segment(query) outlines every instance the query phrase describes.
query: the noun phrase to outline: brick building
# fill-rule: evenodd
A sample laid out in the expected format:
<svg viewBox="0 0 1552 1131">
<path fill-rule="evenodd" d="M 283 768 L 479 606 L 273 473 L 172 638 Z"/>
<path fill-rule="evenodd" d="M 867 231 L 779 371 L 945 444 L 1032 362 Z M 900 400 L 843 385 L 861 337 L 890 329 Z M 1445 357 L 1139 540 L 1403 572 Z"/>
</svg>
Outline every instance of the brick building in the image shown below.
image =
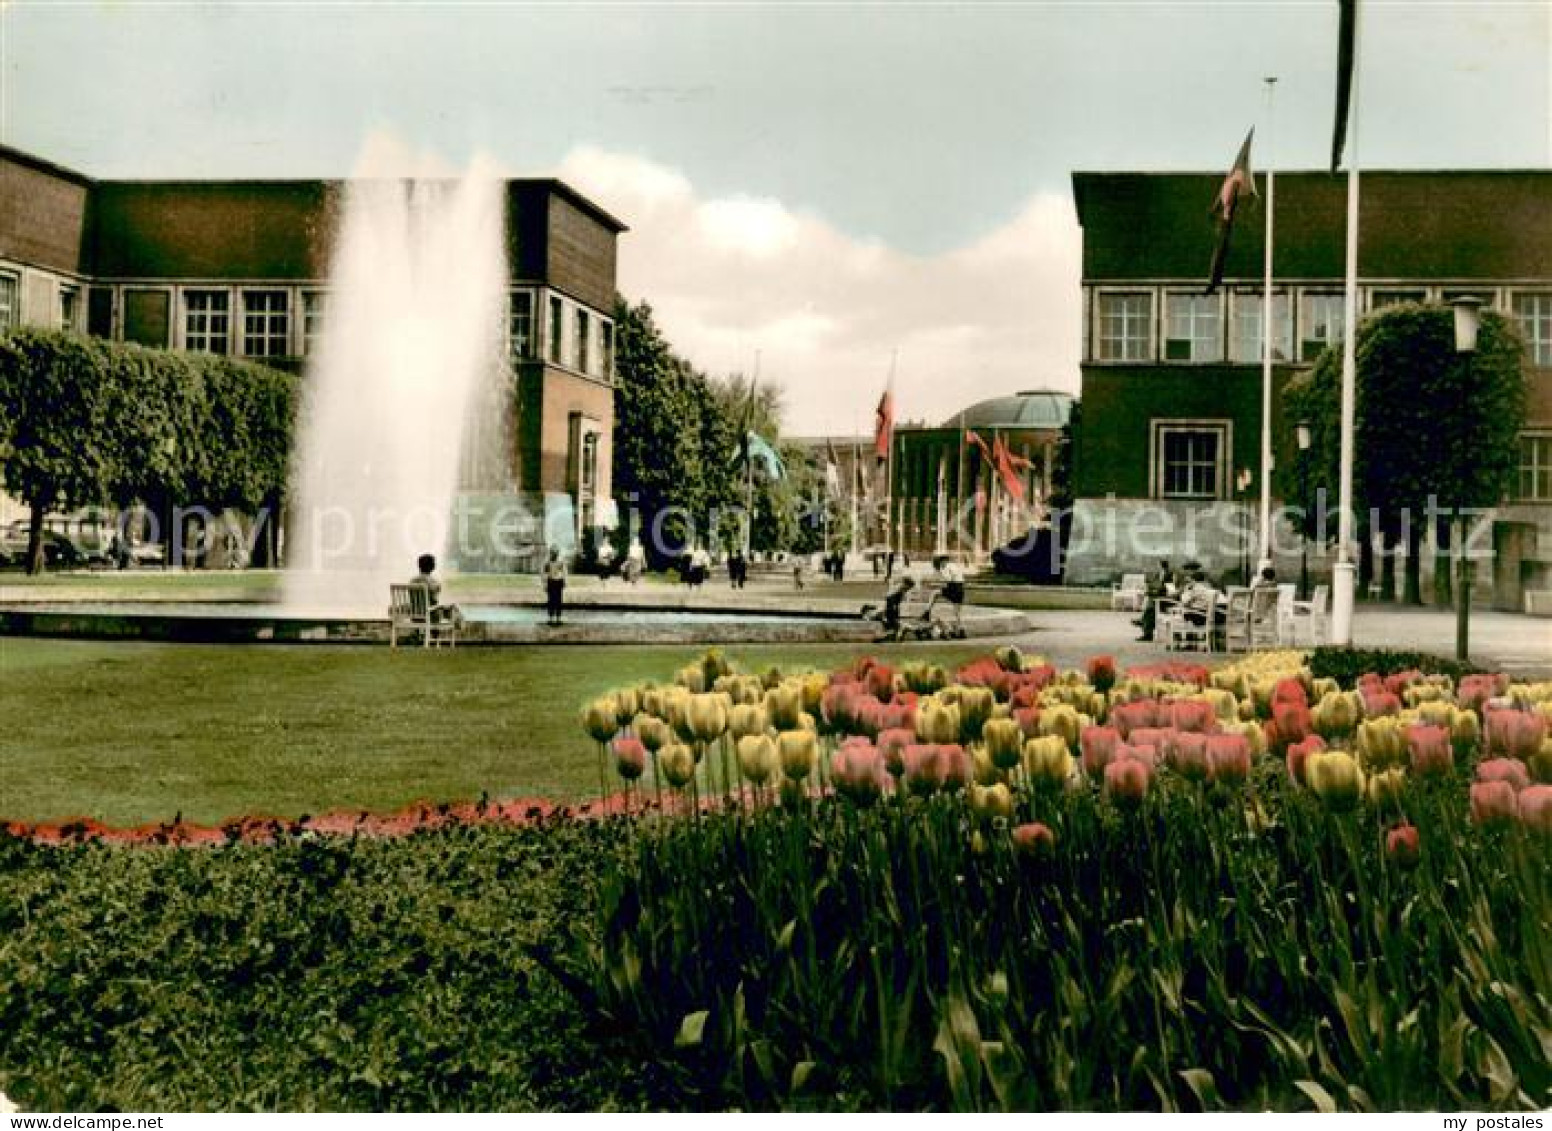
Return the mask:
<svg viewBox="0 0 1552 1131">
<path fill-rule="evenodd" d="M 1083 240 L 1083 420 L 1075 456 L 1076 511 L 1068 579 L 1089 584 L 1148 567 L 1159 557 L 1199 558 L 1212 573 L 1233 574 L 1259 497 L 1263 220 L 1259 207 L 1240 217 L 1219 293 L 1203 295 L 1215 232 L 1207 213 L 1223 174 L 1076 173 L 1072 179 Z M 1364 172 L 1361 197 L 1358 309 L 1362 315 L 1401 301 L 1443 302 L 1470 294 L 1517 321 L 1526 341 L 1529 395 L 1520 474 L 1510 497 L 1494 516 L 1495 570 L 1478 572 L 1502 607 L 1520 607 L 1522 590 L 1552 586 L 1552 172 Z M 1276 180 L 1273 319 L 1274 437 L 1288 434 L 1278 414 L 1281 388 L 1342 336 L 1346 179 L 1323 173 L 1278 173 Z M 1125 528 L 1146 513 L 1148 539 L 1128 538 Z M 1284 575 L 1298 570 L 1297 550 L 1277 562 Z M 1284 466 L 1296 453 L 1279 449 L 1274 460 Z"/>
<path fill-rule="evenodd" d="M 316 346 L 328 297 L 328 269 L 344 186 L 338 181 L 100 181 L 9 148 L 0 147 L 0 332 L 17 325 L 55 326 L 160 348 L 224 353 L 302 372 Z M 510 274 L 506 339 L 514 386 L 515 440 L 510 479 L 516 491 L 574 505 L 579 527 L 592 523 L 611 496 L 614 367 L 613 314 L 617 238 L 626 226 L 564 183 L 550 178 L 507 181 L 506 255 Z"/>
</svg>

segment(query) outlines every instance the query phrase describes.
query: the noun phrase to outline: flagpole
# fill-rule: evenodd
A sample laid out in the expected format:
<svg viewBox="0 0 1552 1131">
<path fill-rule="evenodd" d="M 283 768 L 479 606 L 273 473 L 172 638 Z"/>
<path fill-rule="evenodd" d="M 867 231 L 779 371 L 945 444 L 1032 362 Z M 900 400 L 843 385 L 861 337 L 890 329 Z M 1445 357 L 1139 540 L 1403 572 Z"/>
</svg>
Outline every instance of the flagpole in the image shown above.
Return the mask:
<svg viewBox="0 0 1552 1131">
<path fill-rule="evenodd" d="M 752 551 L 752 528 L 754 517 L 754 503 L 753 456 L 750 438 L 747 434 L 744 438 L 745 464 L 745 500 L 746 504 L 743 534 L 743 556 L 747 561 Z M 749 409 L 744 422 L 746 433 L 752 429 L 756 389 L 760 371 L 761 351 L 757 349 L 755 353 L 755 364 L 748 391 Z"/>
<path fill-rule="evenodd" d="M 934 551 L 937 556 L 947 553 L 946 451 L 940 450 L 937 472 L 936 489 L 936 533 L 934 545 Z"/>
<path fill-rule="evenodd" d="M 886 507 L 885 522 L 886 547 L 892 554 L 901 548 L 894 529 L 894 480 L 893 476 L 894 456 L 894 421 L 896 413 L 893 395 L 893 390 L 898 354 L 897 348 L 892 354 L 889 376 L 886 388 L 890 412 L 888 427 L 886 458 Z"/>
<path fill-rule="evenodd" d="M 962 407 L 959 417 L 958 442 L 958 461 L 956 466 L 955 531 L 956 550 L 962 558 L 964 554 L 963 510 L 964 498 L 964 480 L 966 449 L 965 424 L 965 413 Z"/>
<path fill-rule="evenodd" d="M 1262 372 L 1262 396 L 1259 567 L 1266 568 L 1272 564 L 1271 483 L 1273 464 L 1272 414 L 1273 384 L 1272 372 L 1274 216 L 1275 208 L 1275 179 L 1272 149 L 1272 129 L 1276 76 L 1265 78 L 1267 107 L 1266 122 L 1266 195 L 1264 253 Z"/>
<path fill-rule="evenodd" d="M 1348 131 L 1350 142 L 1347 184 L 1343 346 L 1341 375 L 1338 542 L 1338 558 L 1333 570 L 1332 606 L 1330 644 L 1351 645 L 1357 571 L 1352 556 L 1354 529 L 1354 457 L 1356 402 L 1356 343 L 1359 203 L 1360 196 L 1359 145 L 1360 12 L 1354 4 Z"/>
</svg>

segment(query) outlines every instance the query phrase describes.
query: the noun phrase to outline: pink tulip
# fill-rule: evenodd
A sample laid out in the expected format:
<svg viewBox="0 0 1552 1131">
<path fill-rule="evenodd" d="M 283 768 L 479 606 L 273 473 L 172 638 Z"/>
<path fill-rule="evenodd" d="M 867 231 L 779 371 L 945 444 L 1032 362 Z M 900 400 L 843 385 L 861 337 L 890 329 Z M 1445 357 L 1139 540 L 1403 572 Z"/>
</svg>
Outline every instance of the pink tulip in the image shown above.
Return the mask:
<svg viewBox="0 0 1552 1131">
<path fill-rule="evenodd" d="M 1270 703 L 1274 713 L 1279 705 L 1309 707 L 1307 694 L 1302 683 L 1295 679 L 1285 678 L 1277 682 L 1274 688 Z"/>
<path fill-rule="evenodd" d="M 1388 691 L 1380 691 L 1372 694 L 1366 691 L 1362 694 L 1365 716 L 1371 718 L 1396 715 L 1400 713 L 1402 708 L 1401 701 L 1397 695 Z"/>
<path fill-rule="evenodd" d="M 1110 762 L 1104 768 L 1104 792 L 1118 804 L 1126 806 L 1137 806 L 1146 798 L 1151 777 L 1150 764 L 1127 756 Z"/>
<path fill-rule="evenodd" d="M 1222 734 L 1207 736 L 1205 745 L 1210 780 L 1232 786 L 1241 784 L 1248 779 L 1251 766 L 1251 753 L 1249 743 L 1244 734 Z"/>
<path fill-rule="evenodd" d="M 1469 675 L 1462 677 L 1457 690 L 1457 705 L 1462 708 L 1482 712 L 1488 700 L 1504 693 L 1507 689 L 1509 681 L 1507 675 L 1501 673 L 1493 675 Z"/>
<path fill-rule="evenodd" d="M 1305 763 L 1310 755 L 1327 749 L 1327 743 L 1318 735 L 1312 735 L 1300 742 L 1288 746 L 1286 756 L 1288 771 L 1294 782 L 1301 785 L 1305 784 Z"/>
<path fill-rule="evenodd" d="M 946 762 L 941 753 L 942 747 L 934 744 L 911 743 L 904 748 L 902 756 L 905 782 L 913 793 L 930 794 L 942 788 L 946 775 Z"/>
<path fill-rule="evenodd" d="M 829 731 L 842 733 L 850 731 L 856 720 L 857 706 L 860 690 L 857 684 L 849 682 L 834 682 L 824 690 L 821 699 L 821 718 Z"/>
<path fill-rule="evenodd" d="M 1405 671 L 1393 674 L 1384 678 L 1384 686 L 1386 691 L 1391 694 L 1400 697 L 1407 688 L 1423 680 L 1423 673 L 1416 669 L 1410 669 Z"/>
<path fill-rule="evenodd" d="M 1506 755 L 1528 763 L 1538 752 L 1546 736 L 1547 729 L 1546 720 L 1542 715 L 1528 712 L 1506 712 Z"/>
<path fill-rule="evenodd" d="M 1518 817 L 1518 805 L 1515 789 L 1509 782 L 1500 780 L 1474 782 L 1470 791 L 1470 809 L 1473 822 L 1484 827 L 1497 827 L 1511 823 Z"/>
<path fill-rule="evenodd" d="M 845 742 L 832 756 L 831 777 L 836 789 L 859 805 L 869 805 L 889 789 L 890 783 L 883 757 L 875 746 L 865 740 L 858 739 Z"/>
<path fill-rule="evenodd" d="M 1313 733 L 1311 713 L 1307 704 L 1300 702 L 1278 702 L 1274 700 L 1272 711 L 1273 733 L 1268 733 L 1269 747 L 1274 753 L 1284 752 L 1289 744 L 1302 741 Z M 1283 681 L 1297 687 L 1301 686 L 1291 681 Z"/>
<path fill-rule="evenodd" d="M 1385 846 L 1387 857 L 1394 863 L 1403 867 L 1414 866 L 1420 858 L 1420 838 L 1417 828 L 1409 824 L 1403 824 L 1391 829 L 1386 835 Z"/>
<path fill-rule="evenodd" d="M 914 729 L 899 727 L 883 730 L 878 737 L 878 748 L 889 772 L 897 777 L 904 776 L 904 752 L 907 747 L 915 744 Z"/>
<path fill-rule="evenodd" d="M 882 702 L 889 702 L 893 696 L 894 686 L 894 670 L 886 665 L 881 664 L 871 668 L 866 675 L 865 682 L 868 693 Z"/>
<path fill-rule="evenodd" d="M 1082 763 L 1085 773 L 1092 777 L 1098 777 L 1113 758 L 1117 747 L 1121 741 L 1121 736 L 1117 729 L 1112 727 L 1092 726 L 1083 729 L 1080 736 L 1080 745 L 1082 753 Z"/>
<path fill-rule="evenodd" d="M 647 753 L 644 745 L 638 737 L 621 735 L 613 740 L 612 747 L 619 776 L 627 781 L 633 781 L 641 777 L 645 771 L 647 760 Z"/>
<path fill-rule="evenodd" d="M 1180 731 L 1188 731 L 1198 733 L 1210 733 L 1218 729 L 1218 720 L 1213 704 L 1202 700 L 1179 700 L 1169 704 L 1170 721 L 1174 728 Z"/>
<path fill-rule="evenodd" d="M 1019 727 L 1021 732 L 1026 739 L 1037 737 L 1039 733 L 1038 725 L 1039 719 L 1039 711 L 1037 707 L 1015 708 L 1011 714 Z"/>
<path fill-rule="evenodd" d="M 1453 750 L 1449 731 L 1443 727 L 1426 725 L 1413 725 L 1405 729 L 1412 771 L 1419 776 L 1443 776 L 1449 774 L 1453 767 Z"/>
<path fill-rule="evenodd" d="M 1151 744 L 1132 744 L 1124 743 L 1117 746 L 1114 761 L 1129 759 L 1144 763 L 1151 771 L 1159 762 L 1159 746 Z"/>
<path fill-rule="evenodd" d="M 956 792 L 965 788 L 970 784 L 973 776 L 973 763 L 968 753 L 962 745 L 950 744 L 940 748 L 946 765 L 943 788 L 950 792 Z"/>
<path fill-rule="evenodd" d="M 1166 750 L 1172 743 L 1177 733 L 1174 729 L 1160 726 L 1135 728 L 1126 736 L 1126 742 L 1133 745 L 1150 746 L 1158 750 Z"/>
<path fill-rule="evenodd" d="M 1539 784 L 1530 786 L 1518 794 L 1519 817 L 1522 824 L 1527 830 L 1543 835 L 1552 835 L 1552 785 Z"/>
<path fill-rule="evenodd" d="M 1015 850 L 1022 856 L 1037 860 L 1049 858 L 1055 851 L 1055 834 L 1045 823 L 1033 822 L 1017 826 L 1010 833 Z"/>
<path fill-rule="evenodd" d="M 1170 766 L 1188 780 L 1201 781 L 1208 779 L 1211 769 L 1211 763 L 1208 751 L 1209 736 L 1191 731 L 1177 732 L 1170 749 Z M 1218 735 L 1212 738 L 1230 737 Z"/>
<path fill-rule="evenodd" d="M 1510 758 L 1496 758 L 1479 763 L 1476 772 L 1477 781 L 1481 783 L 1507 783 L 1516 793 L 1531 784 L 1527 768 L 1520 762 Z"/>
</svg>

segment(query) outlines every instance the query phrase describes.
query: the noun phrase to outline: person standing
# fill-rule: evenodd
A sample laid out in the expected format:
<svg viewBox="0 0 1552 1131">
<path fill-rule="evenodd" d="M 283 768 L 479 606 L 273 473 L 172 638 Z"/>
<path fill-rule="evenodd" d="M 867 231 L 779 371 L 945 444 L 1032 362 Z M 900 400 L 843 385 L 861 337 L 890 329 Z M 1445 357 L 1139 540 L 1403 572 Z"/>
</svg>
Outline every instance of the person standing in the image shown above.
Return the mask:
<svg viewBox="0 0 1552 1131">
<path fill-rule="evenodd" d="M 964 570 L 950 555 L 939 555 L 933 562 L 942 598 L 952 606 L 955 630 L 962 630 L 963 608 L 966 596 Z"/>
<path fill-rule="evenodd" d="M 566 567 L 561 558 L 559 548 L 551 545 L 543 573 L 545 582 L 548 623 L 551 627 L 560 625 L 562 620 L 563 598 L 566 581 Z"/>
</svg>

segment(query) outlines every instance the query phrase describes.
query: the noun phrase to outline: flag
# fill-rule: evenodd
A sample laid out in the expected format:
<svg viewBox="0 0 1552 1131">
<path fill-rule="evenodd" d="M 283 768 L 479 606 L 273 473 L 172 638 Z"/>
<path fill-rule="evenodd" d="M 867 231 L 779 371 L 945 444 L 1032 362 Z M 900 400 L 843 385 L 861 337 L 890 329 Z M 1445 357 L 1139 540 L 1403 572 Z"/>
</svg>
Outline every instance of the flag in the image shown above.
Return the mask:
<svg viewBox="0 0 1552 1131">
<path fill-rule="evenodd" d="M 838 497 L 842 494 L 841 489 L 839 460 L 833 445 L 833 440 L 827 438 L 826 445 L 825 479 L 828 492 L 831 496 Z"/>
<path fill-rule="evenodd" d="M 1256 191 L 1250 165 L 1250 152 L 1254 130 L 1252 126 L 1240 149 L 1233 166 L 1221 186 L 1210 210 L 1210 215 L 1217 215 L 1217 240 L 1212 257 L 1209 282 L 1203 293 L 1209 295 L 1215 292 L 1222 281 L 1234 221 L 1240 200 L 1247 194 L 1255 197 Z"/>
<path fill-rule="evenodd" d="M 1017 473 L 1013 460 L 1020 457 L 1013 457 L 999 433 L 994 437 L 993 462 L 1007 494 L 1021 504 L 1024 500 L 1025 494 L 1024 483 Z"/>
<path fill-rule="evenodd" d="M 1349 120 L 1356 37 L 1356 0 L 1339 0 L 1339 28 L 1336 100 L 1331 160 L 1331 170 L 1334 174 L 1341 163 Z"/>
<path fill-rule="evenodd" d="M 988 446 L 983 438 L 973 431 L 967 431 L 965 435 L 967 440 L 978 448 L 987 462 L 993 462 L 993 454 L 992 449 Z"/>
<path fill-rule="evenodd" d="M 894 422 L 894 412 L 892 400 L 892 381 L 882 395 L 876 410 L 875 437 L 875 454 L 878 462 L 882 463 L 888 460 L 891 447 Z"/>
</svg>

